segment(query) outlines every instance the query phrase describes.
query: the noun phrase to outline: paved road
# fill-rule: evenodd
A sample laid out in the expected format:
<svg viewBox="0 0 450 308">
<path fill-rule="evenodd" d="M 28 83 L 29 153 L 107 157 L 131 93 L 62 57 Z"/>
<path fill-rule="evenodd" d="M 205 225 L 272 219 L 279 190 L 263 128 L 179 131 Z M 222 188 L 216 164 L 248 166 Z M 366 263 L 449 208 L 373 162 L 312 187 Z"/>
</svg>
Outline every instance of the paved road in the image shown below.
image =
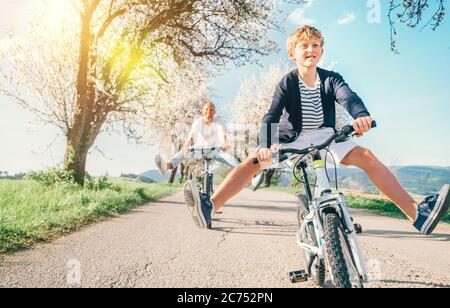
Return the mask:
<svg viewBox="0 0 450 308">
<path fill-rule="evenodd" d="M 212 232 L 196 229 L 182 201 L 180 193 L 157 202 L 137 208 L 122 216 L 98 223 L 57 240 L 11 256 L 3 257 L 0 261 L 0 287 L 232 287 L 314 287 L 309 283 L 291 285 L 287 278 L 287 273 L 304 267 L 301 250 L 295 244 L 295 197 L 285 193 L 262 191 L 256 193 L 245 191 L 225 206 L 223 215 L 217 215 Z M 415 233 L 407 222 L 373 215 L 360 211 L 351 211 L 355 220 L 363 225 L 365 232 L 360 238 L 365 256 L 374 269 L 379 268 L 379 281 L 370 283 L 366 287 L 450 287 L 450 227 L 441 225 L 432 237 L 424 237 Z"/>
</svg>

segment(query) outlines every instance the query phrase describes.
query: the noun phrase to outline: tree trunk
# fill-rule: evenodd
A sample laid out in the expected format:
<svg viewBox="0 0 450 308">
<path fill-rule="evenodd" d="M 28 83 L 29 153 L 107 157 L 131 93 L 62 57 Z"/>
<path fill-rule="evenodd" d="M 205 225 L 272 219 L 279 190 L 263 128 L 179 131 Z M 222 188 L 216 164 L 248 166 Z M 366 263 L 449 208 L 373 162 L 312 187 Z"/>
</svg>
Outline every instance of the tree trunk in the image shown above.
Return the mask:
<svg viewBox="0 0 450 308">
<path fill-rule="evenodd" d="M 180 170 L 181 178 L 180 180 L 183 184 L 186 181 L 188 168 L 187 167 L 184 163 L 180 164 Z"/>
<path fill-rule="evenodd" d="M 179 167 L 177 167 L 173 169 L 168 180 L 168 184 L 172 184 L 174 183 L 178 168 Z"/>
<path fill-rule="evenodd" d="M 84 185 L 85 176 L 86 170 L 86 164 L 88 152 L 88 148 L 86 146 L 82 146 L 74 144 L 70 141 L 68 141 L 65 157 L 64 164 L 64 170 L 73 172 L 74 178 L 76 183 L 82 186 Z"/>
</svg>

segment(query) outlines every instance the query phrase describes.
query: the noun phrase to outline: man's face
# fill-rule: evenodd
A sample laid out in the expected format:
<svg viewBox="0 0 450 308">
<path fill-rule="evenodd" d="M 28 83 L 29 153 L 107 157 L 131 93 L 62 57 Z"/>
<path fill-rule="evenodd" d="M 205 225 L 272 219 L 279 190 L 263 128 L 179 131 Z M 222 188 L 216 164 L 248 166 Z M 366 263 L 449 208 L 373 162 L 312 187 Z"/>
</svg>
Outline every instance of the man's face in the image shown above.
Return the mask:
<svg viewBox="0 0 450 308">
<path fill-rule="evenodd" d="M 301 66 L 309 68 L 317 67 L 317 66 L 320 61 L 323 54 L 323 50 L 320 39 L 316 38 L 314 38 L 307 40 L 303 40 L 298 43 L 295 49 L 295 55 L 296 61 L 298 66 Z"/>
<path fill-rule="evenodd" d="M 216 112 L 215 107 L 213 104 L 209 103 L 203 107 L 203 113 L 202 111 L 203 116 L 206 121 L 212 121 L 214 118 Z"/>
</svg>

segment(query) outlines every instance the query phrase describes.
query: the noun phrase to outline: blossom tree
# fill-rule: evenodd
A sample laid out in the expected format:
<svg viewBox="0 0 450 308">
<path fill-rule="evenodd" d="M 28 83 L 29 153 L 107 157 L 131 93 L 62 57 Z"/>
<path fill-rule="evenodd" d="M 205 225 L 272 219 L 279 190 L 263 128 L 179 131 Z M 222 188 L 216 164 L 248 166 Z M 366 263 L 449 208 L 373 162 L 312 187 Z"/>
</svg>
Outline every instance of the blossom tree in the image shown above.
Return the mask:
<svg viewBox="0 0 450 308">
<path fill-rule="evenodd" d="M 237 146 L 235 149 L 237 157 L 246 158 L 249 154 L 251 149 L 256 147 L 258 143 L 258 136 L 262 119 L 269 109 L 271 104 L 275 88 L 277 84 L 281 79 L 289 70 L 287 64 L 280 63 L 271 66 L 265 70 L 258 76 L 252 76 L 244 80 L 241 85 L 240 90 L 234 101 L 234 129 L 237 133 L 234 142 Z"/>
</svg>

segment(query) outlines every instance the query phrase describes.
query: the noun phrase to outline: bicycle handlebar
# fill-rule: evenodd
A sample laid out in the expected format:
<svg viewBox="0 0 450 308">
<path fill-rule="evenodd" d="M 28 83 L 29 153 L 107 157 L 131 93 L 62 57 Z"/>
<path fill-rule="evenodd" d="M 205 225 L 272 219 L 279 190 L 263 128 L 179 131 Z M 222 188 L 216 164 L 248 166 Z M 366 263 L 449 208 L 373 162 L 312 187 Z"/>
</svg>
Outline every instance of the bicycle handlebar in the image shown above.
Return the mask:
<svg viewBox="0 0 450 308">
<path fill-rule="evenodd" d="M 351 134 L 355 132 L 354 127 L 350 125 L 346 125 L 338 132 L 337 132 L 329 138 L 322 144 L 306 148 L 300 150 L 296 149 L 283 149 L 279 151 L 279 155 L 294 154 L 305 155 L 315 150 L 321 151 L 326 148 L 334 141 L 338 143 L 346 141 L 351 135 Z M 254 165 L 259 164 L 259 160 L 255 157 L 252 161 Z M 371 123 L 371 128 L 376 128 L 377 126 L 376 120 Z"/>
<path fill-rule="evenodd" d="M 191 147 L 187 149 L 189 150 L 187 151 L 194 153 L 199 153 L 204 154 L 216 151 L 223 151 L 225 150 L 224 147 L 220 147 L 206 148 L 199 148 Z"/>
</svg>

